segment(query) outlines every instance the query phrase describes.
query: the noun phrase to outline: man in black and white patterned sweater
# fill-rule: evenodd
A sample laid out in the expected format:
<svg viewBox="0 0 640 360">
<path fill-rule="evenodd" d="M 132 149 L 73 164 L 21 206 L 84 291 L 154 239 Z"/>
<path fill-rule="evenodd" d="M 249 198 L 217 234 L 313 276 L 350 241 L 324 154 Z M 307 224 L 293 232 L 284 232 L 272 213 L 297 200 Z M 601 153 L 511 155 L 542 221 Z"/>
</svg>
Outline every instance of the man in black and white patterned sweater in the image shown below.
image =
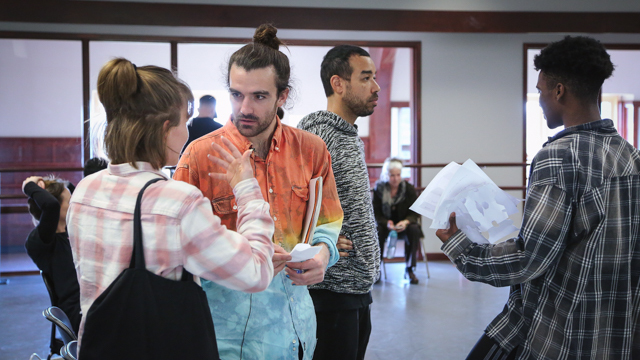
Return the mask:
<svg viewBox="0 0 640 360">
<path fill-rule="evenodd" d="M 355 122 L 358 117 L 371 115 L 376 105 L 380 88 L 375 80 L 376 68 L 367 51 L 355 46 L 341 45 L 329 51 L 324 58 L 321 67 L 321 77 L 328 100 L 328 110 L 315 112 L 302 119 L 297 127 L 320 136 L 324 140 L 331 155 L 333 169 L 340 200 L 344 213 L 344 219 L 337 246 L 341 253 L 340 260 L 327 270 L 323 282 L 308 287 L 315 306 L 318 327 L 317 331 L 318 341 L 313 359 L 341 359 L 350 360 L 363 359 L 371 331 L 370 306 L 372 302 L 371 291 L 372 285 L 379 276 L 380 264 L 380 252 L 376 224 L 373 213 L 368 174 L 364 156 L 364 145 L 358 134 Z"/>
</svg>

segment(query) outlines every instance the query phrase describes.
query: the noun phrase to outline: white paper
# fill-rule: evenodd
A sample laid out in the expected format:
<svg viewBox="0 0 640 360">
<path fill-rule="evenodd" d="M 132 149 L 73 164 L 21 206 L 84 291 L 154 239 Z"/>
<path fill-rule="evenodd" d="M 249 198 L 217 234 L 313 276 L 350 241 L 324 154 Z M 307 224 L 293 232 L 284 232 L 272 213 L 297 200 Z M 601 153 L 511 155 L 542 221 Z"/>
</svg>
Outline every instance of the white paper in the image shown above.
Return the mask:
<svg viewBox="0 0 640 360">
<path fill-rule="evenodd" d="M 293 249 L 290 254 L 292 258 L 291 262 L 300 262 L 308 260 L 312 258 L 320 252 L 321 248 L 320 246 L 312 246 L 308 244 L 299 243 Z"/>
<path fill-rule="evenodd" d="M 449 216 L 452 212 L 456 212 L 456 221 L 458 228 L 466 234 L 469 239 L 477 243 L 484 243 L 495 242 L 518 230 L 508 216 L 517 212 L 517 205 L 520 200 L 516 199 L 499 188 L 470 158 L 462 166 L 452 162 L 439 172 L 411 207 L 413 211 L 432 219 L 431 229 L 442 229 L 449 228 Z M 488 233 L 489 239 L 485 238 L 483 232 Z"/>
</svg>

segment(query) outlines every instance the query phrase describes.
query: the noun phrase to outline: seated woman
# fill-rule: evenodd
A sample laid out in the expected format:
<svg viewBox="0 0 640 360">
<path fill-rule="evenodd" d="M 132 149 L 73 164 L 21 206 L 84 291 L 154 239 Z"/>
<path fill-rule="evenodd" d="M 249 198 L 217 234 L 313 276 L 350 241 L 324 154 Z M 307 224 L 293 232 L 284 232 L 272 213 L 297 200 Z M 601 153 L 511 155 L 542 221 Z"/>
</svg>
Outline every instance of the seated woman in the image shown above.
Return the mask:
<svg viewBox="0 0 640 360">
<path fill-rule="evenodd" d="M 232 186 L 236 200 L 238 232 L 228 231 L 213 214 L 211 202 L 194 186 L 167 178 L 161 170 L 163 166 L 176 165 L 183 145 L 188 137 L 186 123 L 191 114 L 192 94 L 188 86 L 166 69 L 154 66 L 137 67 L 124 58 L 110 60 L 101 70 L 98 79 L 98 95 L 106 110 L 107 122 L 104 144 L 110 161 L 107 169 L 84 178 L 77 186 L 70 202 L 68 218 L 69 235 L 79 279 L 81 308 L 86 315 L 93 303 L 130 263 L 133 241 L 133 215 L 138 193 L 149 180 L 163 178 L 146 189 L 141 204 L 141 219 L 144 257 L 147 271 L 172 280 L 180 280 L 183 268 L 192 274 L 240 291 L 258 292 L 267 288 L 273 276 L 272 258 L 274 250 L 271 239 L 274 231 L 274 224 L 250 163 L 250 150 L 242 154 L 228 141 L 226 150 L 219 146 L 213 149 L 223 157 L 210 159 L 226 169 L 227 174 L 208 174 L 224 181 L 218 186 Z M 79 345 L 80 349 L 86 320 L 85 316 L 79 330 Z M 189 326 L 190 320 L 185 318 L 182 326 Z"/>
<path fill-rule="evenodd" d="M 382 257 L 385 241 L 390 231 L 395 230 L 398 234 L 398 238 L 402 237 L 405 242 L 405 256 L 406 262 L 405 279 L 408 275 L 411 285 L 420 283 L 413 271 L 416 265 L 416 258 L 419 245 L 419 240 L 423 235 L 418 220 L 419 215 L 408 209 L 417 199 L 415 188 L 410 184 L 401 178 L 402 160 L 390 158 L 384 162 L 380 179 L 376 184 L 373 196 L 373 205 L 375 217 L 378 225 L 378 232 Z"/>
<path fill-rule="evenodd" d="M 31 176 L 23 182 L 23 191 L 28 197 L 28 208 L 36 224 L 36 228 L 29 234 L 25 246 L 28 254 L 41 271 L 52 280 L 54 296 L 58 301 L 54 305 L 63 310 L 70 320 L 74 331 L 77 333 L 81 321 L 79 287 L 66 226 L 66 217 L 71 195 L 66 181 L 52 177 L 45 177 Z"/>
</svg>

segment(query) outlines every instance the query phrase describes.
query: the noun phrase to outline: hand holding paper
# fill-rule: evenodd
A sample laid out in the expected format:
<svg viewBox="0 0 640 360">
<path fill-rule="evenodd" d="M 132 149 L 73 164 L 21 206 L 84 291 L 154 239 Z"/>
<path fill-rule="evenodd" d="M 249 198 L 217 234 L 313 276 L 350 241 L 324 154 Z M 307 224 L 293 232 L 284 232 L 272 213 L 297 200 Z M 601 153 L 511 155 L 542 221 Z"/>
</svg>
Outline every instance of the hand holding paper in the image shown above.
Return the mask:
<svg viewBox="0 0 640 360">
<path fill-rule="evenodd" d="M 455 213 L 452 213 L 449 219 L 449 228 L 445 229 L 439 229 L 436 231 L 436 235 L 443 243 L 445 242 L 458 231 L 458 226 L 457 228 L 455 217 Z"/>
<path fill-rule="evenodd" d="M 292 259 L 289 261 L 294 262 L 300 262 L 308 260 L 312 258 L 317 254 L 318 254 L 322 247 L 316 246 L 312 246 L 308 244 L 298 243 L 294 248 L 290 254 Z"/>
<path fill-rule="evenodd" d="M 457 225 L 467 236 L 471 240 L 477 243 L 495 242 L 518 229 L 508 217 L 516 212 L 519 200 L 509 195 L 498 187 L 472 160 L 468 160 L 462 165 L 452 162 L 439 172 L 412 206 L 412 210 L 433 220 L 430 227 L 434 229 L 449 229 L 449 216 L 455 211 Z M 481 232 L 486 232 L 489 237 L 488 241 Z"/>
<path fill-rule="evenodd" d="M 306 261 L 300 262 L 288 262 L 285 271 L 288 278 L 292 281 L 293 285 L 312 285 L 323 281 L 325 272 L 327 267 L 330 255 L 328 247 L 323 242 L 319 245 L 304 249 L 307 246 L 302 246 L 305 256 L 310 255 L 306 252 L 311 250 L 317 253 L 316 255 Z M 294 248 L 292 254 L 299 251 Z M 309 245 L 307 244 L 298 244 L 296 247 L 303 245 Z"/>
</svg>

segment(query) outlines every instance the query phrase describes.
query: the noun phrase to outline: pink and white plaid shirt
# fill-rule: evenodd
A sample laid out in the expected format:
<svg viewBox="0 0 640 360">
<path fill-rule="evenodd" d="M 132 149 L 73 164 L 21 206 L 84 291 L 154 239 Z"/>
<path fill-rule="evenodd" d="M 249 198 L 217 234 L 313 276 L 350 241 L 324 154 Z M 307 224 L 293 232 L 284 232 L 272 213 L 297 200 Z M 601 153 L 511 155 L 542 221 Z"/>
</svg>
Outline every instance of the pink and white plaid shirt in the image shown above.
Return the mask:
<svg viewBox="0 0 640 360">
<path fill-rule="evenodd" d="M 246 180 L 236 185 L 234 191 L 238 213 L 237 232 L 228 230 L 213 213 L 211 204 L 196 187 L 183 182 L 168 179 L 156 183 L 147 188 L 142 199 L 141 212 L 144 252 L 147 270 L 169 279 L 180 280 L 183 266 L 192 274 L 215 282 L 231 289 L 249 292 L 258 292 L 267 288 L 273 277 L 272 257 L 274 252 L 271 239 L 274 232 L 274 224 L 269 213 L 269 204 L 264 201 L 258 182 L 254 179 Z M 167 177 L 161 172 L 153 169 L 149 163 L 137 162 L 138 170 L 129 164 L 109 165 L 108 169 L 87 177 L 78 184 L 71 199 L 67 217 L 68 231 L 80 287 L 81 311 L 86 315 L 93 302 L 130 263 L 133 246 L 133 216 L 137 195 L 146 182 L 154 178 Z M 83 332 L 85 318 L 83 317 L 79 333 Z"/>
</svg>

